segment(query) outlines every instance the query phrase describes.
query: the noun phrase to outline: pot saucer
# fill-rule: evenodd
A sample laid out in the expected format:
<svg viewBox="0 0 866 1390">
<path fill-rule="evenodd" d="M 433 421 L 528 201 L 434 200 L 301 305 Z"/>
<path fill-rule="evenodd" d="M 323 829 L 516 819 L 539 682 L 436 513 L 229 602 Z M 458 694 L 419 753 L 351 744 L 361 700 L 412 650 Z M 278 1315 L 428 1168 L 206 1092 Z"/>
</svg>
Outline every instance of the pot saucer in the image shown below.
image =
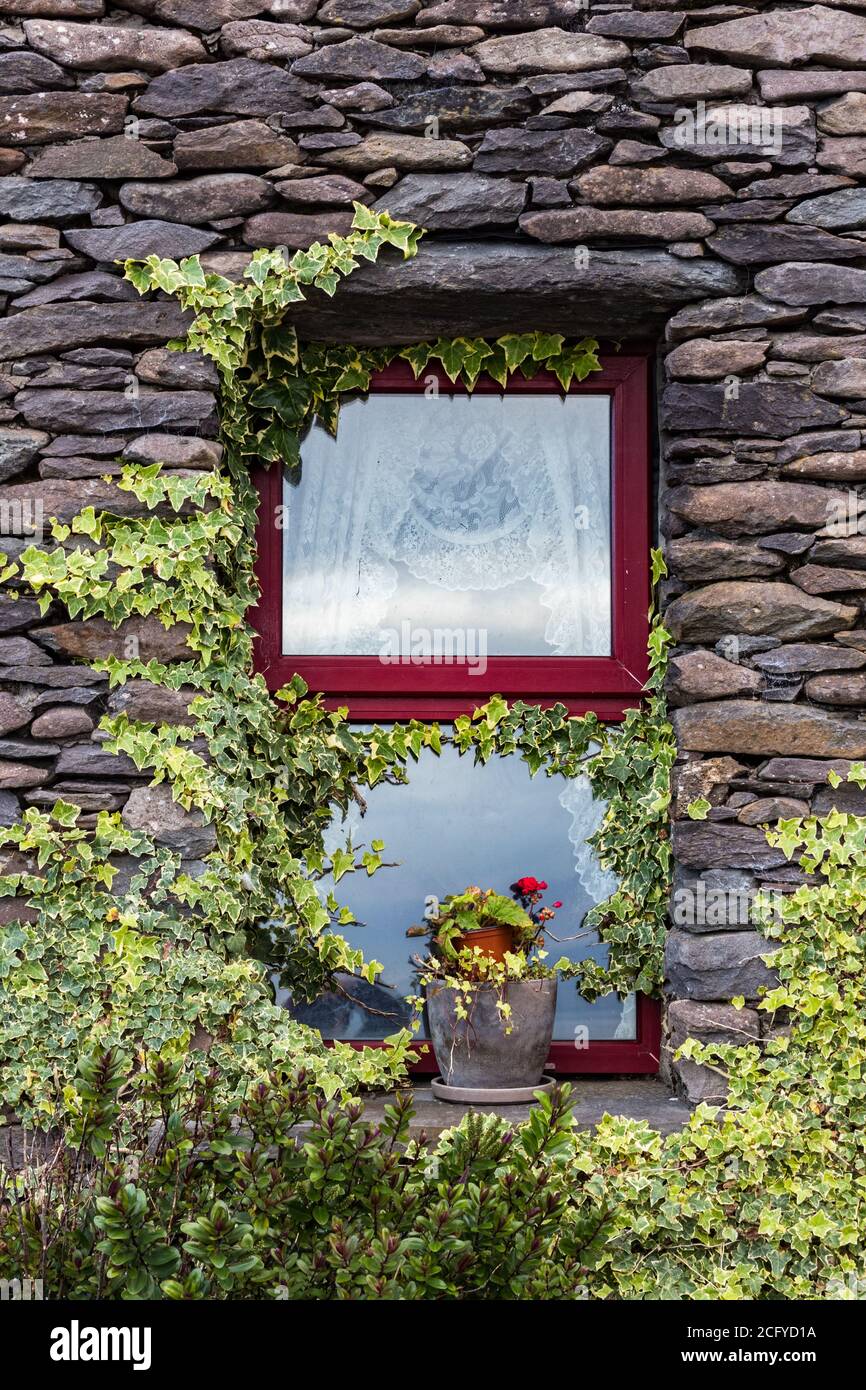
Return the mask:
<svg viewBox="0 0 866 1390">
<path fill-rule="evenodd" d="M 463 1104 L 525 1104 L 533 1101 L 538 1092 L 551 1093 L 556 1084 L 553 1078 L 546 1075 L 536 1084 L 530 1086 L 508 1087 L 459 1087 L 446 1084 L 439 1075 L 431 1081 L 431 1093 L 437 1100 Z"/>
</svg>

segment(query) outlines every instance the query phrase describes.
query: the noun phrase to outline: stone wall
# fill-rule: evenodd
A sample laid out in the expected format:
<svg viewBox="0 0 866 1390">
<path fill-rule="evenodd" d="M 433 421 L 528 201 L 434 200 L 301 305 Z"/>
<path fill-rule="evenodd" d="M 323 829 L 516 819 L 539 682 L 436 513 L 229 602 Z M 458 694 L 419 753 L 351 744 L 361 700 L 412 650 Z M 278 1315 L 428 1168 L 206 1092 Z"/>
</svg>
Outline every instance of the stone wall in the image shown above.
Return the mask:
<svg viewBox="0 0 866 1390">
<path fill-rule="evenodd" d="M 172 470 L 211 469 L 219 460 L 214 372 L 208 363 L 163 349 L 185 322 L 172 302 L 141 302 L 120 277 L 119 257 L 202 253 L 205 264 L 234 275 L 255 246 L 297 247 L 349 224 L 355 199 L 429 228 L 418 259 L 362 268 L 329 305 L 308 305 L 297 317 L 304 332 L 375 342 L 533 327 L 658 340 L 664 383 L 660 402 L 663 530 L 668 552 L 667 621 L 676 642 L 669 683 L 679 746 L 674 825 L 678 902 L 667 958 L 672 1039 L 758 1036 L 759 1014 L 727 1004 L 772 978 L 758 958 L 766 946 L 731 904 L 762 883 L 788 892 L 800 877 L 766 842 L 761 827 L 783 816 L 865 807 L 863 793 L 827 779 L 866 753 L 865 537 L 858 533 L 858 485 L 866 479 L 866 187 L 866 3 L 696 5 L 693 0 L 587 5 L 570 0 L 218 0 L 0 0 L 0 420 L 0 499 L 4 550 L 14 557 L 42 516 L 67 520 L 85 505 L 133 515 L 137 502 L 102 479 L 128 460 L 165 460 Z M 104 753 L 95 725 L 106 708 L 145 718 L 184 719 L 185 699 L 136 681 L 108 696 L 105 680 L 78 662 L 113 652 L 172 660 L 185 655 L 184 633 L 133 620 L 116 634 L 101 621 L 72 622 L 11 589 L 0 601 L 0 816 L 9 824 L 24 806 L 49 806 L 58 794 L 81 805 L 85 824 L 107 807 L 195 860 L 210 848 L 210 832 L 151 790 L 124 757 Z M 685 1063 L 675 1078 L 692 1098 L 715 1093 L 717 1078 Z M 705 821 L 689 820 L 684 808 L 700 795 L 712 804 Z M 2 900 L 5 922 L 27 910 Z"/>
</svg>

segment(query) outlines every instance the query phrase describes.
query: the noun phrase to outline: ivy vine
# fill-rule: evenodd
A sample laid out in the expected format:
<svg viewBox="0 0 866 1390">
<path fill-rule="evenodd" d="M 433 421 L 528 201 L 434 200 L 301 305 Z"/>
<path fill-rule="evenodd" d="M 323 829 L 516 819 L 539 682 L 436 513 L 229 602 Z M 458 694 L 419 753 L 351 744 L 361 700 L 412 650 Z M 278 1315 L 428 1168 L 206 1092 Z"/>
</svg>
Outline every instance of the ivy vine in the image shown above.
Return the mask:
<svg viewBox="0 0 866 1390">
<path fill-rule="evenodd" d="M 147 506 L 148 515 L 130 520 L 86 509 L 67 526 L 53 525 L 53 549 L 29 548 L 20 557 L 18 575 L 43 605 L 63 602 L 71 618 L 104 617 L 115 627 L 134 616 L 189 624 L 189 660 L 170 664 L 113 656 L 94 662 L 114 686 L 135 678 L 188 694 L 190 723 L 152 727 L 121 714 L 101 720 L 111 750 L 128 755 L 152 783 L 168 782 L 173 799 L 215 825 L 218 846 L 196 875 L 116 816 L 103 815 L 93 836 L 77 828 L 75 808 L 59 804 L 49 816 L 31 809 L 3 837 L 23 855 L 37 855 L 37 869 L 0 879 L 0 891 L 21 895 L 39 916 L 5 935 L 0 967 L 15 1007 L 0 1040 L 6 1063 L 5 1101 L 20 1113 L 50 1112 L 56 1077 L 66 1073 L 84 1039 L 175 1049 L 199 1065 L 215 1063 L 238 1084 L 275 1059 L 296 1062 L 309 1051 L 325 1092 L 384 1082 L 403 1074 L 411 1036 L 400 1031 L 386 1050 L 323 1049 L 319 1036 L 295 1023 L 272 1003 L 267 966 L 299 997 L 313 999 L 345 972 L 373 980 L 382 968 L 347 943 L 339 930 L 352 920 L 332 892 L 323 898 L 316 880 L 380 868 L 381 852 L 325 854 L 323 831 L 365 785 L 406 779 L 407 763 L 451 737 L 459 750 L 480 760 L 517 752 L 533 775 L 588 776 L 610 807 L 595 840 L 600 861 L 619 875 L 620 889 L 591 919 L 611 948 L 608 967 L 585 961 L 579 984 L 589 999 L 614 989 L 655 991 L 660 981 L 668 862 L 665 821 L 671 741 L 658 693 L 614 731 L 599 720 L 497 699 L 456 722 L 451 735 L 417 720 L 359 733 L 296 679 L 274 700 L 252 668 L 251 634 L 244 615 L 257 596 L 253 574 L 256 495 L 247 477 L 250 460 L 298 461 L 301 436 L 314 418 L 336 431 L 341 396 L 366 389 L 372 372 L 400 355 L 420 374 L 433 360 L 472 390 L 482 369 L 504 385 L 510 372 L 555 371 L 564 389 L 599 367 L 591 339 L 569 345 L 560 334 L 523 334 L 365 350 L 300 343 L 284 315 L 307 286 L 332 294 L 340 277 L 387 244 L 414 255 L 418 230 L 358 207 L 353 235 L 296 254 L 287 265 L 280 253 L 256 251 L 240 283 L 204 273 L 198 260 L 128 263 L 127 275 L 141 292 L 171 292 L 196 314 L 183 348 L 199 348 L 220 366 L 225 468 L 195 477 L 163 476 L 159 465 L 125 467 L 117 483 Z M 119 890 L 117 859 L 134 858 L 138 871 Z M 653 662 L 663 662 L 663 629 L 655 626 Z"/>
<path fill-rule="evenodd" d="M 392 352 L 300 344 L 285 315 L 309 287 L 333 294 L 341 277 L 388 245 L 414 255 L 418 230 L 358 208 L 353 232 L 291 258 L 259 251 L 239 284 L 204 273 L 196 257 L 177 265 L 154 258 L 126 269 L 139 291 L 166 290 L 195 312 L 185 347 L 199 347 L 220 366 L 225 469 L 193 480 L 164 477 L 158 467 L 127 468 L 118 484 L 146 502 L 149 515 L 132 521 L 86 510 L 67 528 L 54 526 L 54 548 L 30 548 L 2 574 L 79 617 L 102 616 L 115 625 L 142 614 L 190 626 L 189 659 L 173 664 L 107 657 L 99 664 L 114 685 L 138 678 L 188 694 L 191 724 L 152 726 L 118 715 L 102 721 L 111 748 L 128 754 L 148 779 L 167 782 L 176 800 L 215 824 L 218 846 L 195 875 L 116 815 L 102 814 L 94 831 L 78 827 L 77 809 L 59 802 L 49 815 L 30 809 L 1 838 L 9 846 L 0 891 L 27 908 L 0 935 L 0 974 L 7 1001 L 0 1023 L 3 1102 L 30 1123 L 49 1124 L 87 1045 L 146 1051 L 217 1076 L 230 1097 L 266 1072 L 288 1074 L 301 1063 L 329 1096 L 400 1077 L 412 1042 L 402 1033 L 384 1050 L 325 1049 L 319 1037 L 274 1006 L 263 962 L 262 923 L 270 921 L 284 976 L 311 998 L 339 972 L 377 973 L 338 931 L 349 920 L 334 896 L 319 897 L 316 875 L 378 869 L 378 848 L 350 863 L 325 856 L 322 830 L 364 785 L 405 778 L 407 762 L 440 745 L 441 730 L 413 721 L 361 735 L 295 679 L 275 701 L 252 670 L 246 611 L 256 596 L 252 569 L 255 498 L 246 472 L 253 457 L 296 464 L 302 433 L 314 416 L 333 431 L 341 395 L 362 390 Z M 866 819 L 834 812 L 822 819 L 782 822 L 768 837 L 811 874 L 795 891 L 768 905 L 759 923 L 780 984 L 759 1002 L 765 1040 L 740 1046 L 685 1044 L 683 1056 L 719 1072 L 729 1090 L 727 1107 L 700 1106 L 684 1130 L 665 1138 L 639 1122 L 607 1117 L 593 1134 L 573 1132 L 567 1155 L 576 1212 L 591 1206 L 596 1236 L 582 1272 L 592 1298 L 861 1298 L 866 1221 Z M 619 874 L 620 888 L 592 917 L 610 948 L 609 967 L 584 970 L 583 993 L 659 988 L 670 854 L 667 815 L 673 744 L 661 690 L 667 634 L 656 621 L 650 641 L 652 676 L 645 706 L 613 729 L 594 718 L 495 700 L 455 723 L 452 738 L 467 757 L 519 754 L 533 773 L 572 776 L 583 770 L 610 808 L 593 842 L 603 864 Z M 534 334 L 421 345 L 400 351 L 418 372 L 434 359 L 471 387 L 480 375 L 554 368 L 563 385 L 594 368 L 594 345 Z"/>
</svg>

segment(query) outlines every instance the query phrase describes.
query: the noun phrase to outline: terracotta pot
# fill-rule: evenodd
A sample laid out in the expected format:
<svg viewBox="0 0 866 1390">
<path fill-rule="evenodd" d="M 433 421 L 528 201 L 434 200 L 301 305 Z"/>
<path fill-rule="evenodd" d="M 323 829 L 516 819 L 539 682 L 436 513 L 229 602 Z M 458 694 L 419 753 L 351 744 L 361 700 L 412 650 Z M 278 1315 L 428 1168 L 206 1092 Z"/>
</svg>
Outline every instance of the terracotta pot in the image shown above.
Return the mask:
<svg viewBox="0 0 866 1390">
<path fill-rule="evenodd" d="M 506 925 L 486 928 L 468 932 L 456 939 L 454 944 L 458 950 L 468 947 L 470 949 L 478 948 L 482 954 L 498 961 L 504 961 L 506 952 L 512 951 L 514 932 L 512 927 Z"/>
</svg>

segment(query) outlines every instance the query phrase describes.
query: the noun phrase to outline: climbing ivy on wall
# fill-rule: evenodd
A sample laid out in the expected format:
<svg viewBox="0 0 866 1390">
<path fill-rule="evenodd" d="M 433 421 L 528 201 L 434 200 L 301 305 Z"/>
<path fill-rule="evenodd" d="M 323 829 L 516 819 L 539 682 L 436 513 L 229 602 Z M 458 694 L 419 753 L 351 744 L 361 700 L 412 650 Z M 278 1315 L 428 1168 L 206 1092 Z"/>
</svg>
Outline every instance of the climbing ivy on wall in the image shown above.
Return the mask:
<svg viewBox="0 0 866 1390">
<path fill-rule="evenodd" d="M 77 828 L 75 807 L 58 805 L 50 816 L 31 809 L 3 837 L 25 857 L 24 871 L 0 879 L 0 890 L 23 897 L 39 915 L 6 934 L 0 963 L 14 1008 L 0 1031 L 6 1103 L 25 1116 L 50 1115 L 58 1078 L 70 1075 L 83 1041 L 172 1049 L 199 1068 L 216 1064 L 230 1085 L 241 1087 L 263 1067 L 307 1061 L 327 1094 L 402 1076 L 412 1038 L 403 1030 L 385 1050 L 324 1049 L 319 1036 L 273 1005 L 265 961 L 298 996 L 313 999 L 343 971 L 374 979 L 381 967 L 348 944 L 338 929 L 352 919 L 332 894 L 323 902 L 315 883 L 323 873 L 377 872 L 383 853 L 325 855 L 323 831 L 365 785 L 406 779 L 406 763 L 444 739 L 439 727 L 414 721 L 359 734 L 296 679 L 274 700 L 252 668 L 252 635 L 244 616 L 257 595 L 253 573 L 257 495 L 247 476 L 251 460 L 298 461 L 301 435 L 314 418 L 335 431 L 341 395 L 365 389 L 373 371 L 398 355 L 396 349 L 362 350 L 299 343 L 283 316 L 308 285 L 332 294 L 340 277 L 388 244 L 414 255 L 418 231 L 359 207 L 354 234 L 284 260 L 278 252 L 257 252 L 240 283 L 204 273 L 197 259 L 129 264 L 126 272 L 140 290 L 174 292 L 196 315 L 183 347 L 198 347 L 218 363 L 221 374 L 221 425 L 227 448 L 224 471 L 193 477 L 162 476 L 159 465 L 125 467 L 117 485 L 146 504 L 147 516 L 128 520 L 86 509 L 68 526 L 53 525 L 54 549 L 28 548 L 20 558 L 20 577 L 46 607 L 58 599 L 73 618 L 104 617 L 115 626 L 135 615 L 189 625 L 189 659 L 171 664 L 110 656 L 94 663 L 114 686 L 136 678 L 183 692 L 189 697 L 189 723 L 150 726 L 119 715 L 103 719 L 108 745 L 216 828 L 217 848 L 194 873 L 116 815 L 100 815 L 95 835 Z M 533 774 L 572 776 L 585 770 L 611 809 L 596 838 L 599 856 L 620 875 L 620 890 L 592 916 L 612 945 L 609 969 L 587 961 L 580 981 L 586 995 L 659 987 L 669 852 L 664 828 L 672 741 L 657 693 L 647 711 L 633 711 L 615 732 L 594 718 L 496 700 L 455 723 L 453 739 L 466 756 L 518 753 Z M 564 388 L 598 367 L 593 341 L 569 344 L 558 334 L 528 334 L 419 344 L 399 351 L 419 373 L 434 359 L 471 389 L 483 367 L 504 384 L 509 372 L 554 369 Z M 655 628 L 653 662 L 662 662 L 665 634 Z"/>
<path fill-rule="evenodd" d="M 72 1108 L 80 1103 L 71 1079 L 84 1044 L 158 1050 L 201 1072 L 213 1066 L 230 1095 L 264 1072 L 290 1072 L 301 1063 L 329 1095 L 399 1076 L 411 1041 L 401 1034 L 388 1051 L 325 1050 L 319 1038 L 273 1005 L 260 955 L 276 948 L 285 976 L 310 997 L 339 970 L 376 973 L 339 935 L 347 916 L 316 893 L 315 875 L 328 867 L 321 831 L 362 786 L 404 777 L 407 761 L 440 744 L 440 730 L 414 721 L 361 736 L 295 680 L 275 701 L 251 670 L 251 636 L 243 616 L 256 595 L 252 573 L 255 498 L 246 473 L 252 458 L 297 461 L 299 439 L 313 415 L 334 430 L 341 394 L 360 390 L 393 353 L 299 344 L 284 315 L 309 285 L 330 294 L 355 264 L 389 244 L 414 254 L 417 230 L 359 209 L 353 234 L 291 258 L 259 251 L 240 284 L 204 274 L 195 257 L 179 265 L 154 259 L 127 269 L 141 292 L 164 288 L 196 313 L 186 346 L 200 347 L 221 366 L 225 472 L 193 480 L 162 477 L 158 467 L 125 469 L 121 483 L 152 509 L 137 521 L 86 512 L 54 535 L 65 547 L 26 551 L 11 576 L 78 617 L 153 614 L 166 624 L 190 623 L 189 660 L 174 665 L 110 658 L 101 663 L 114 685 L 136 677 L 189 693 L 191 725 L 152 727 L 117 716 L 104 721 L 109 744 L 215 825 L 218 847 L 194 877 L 171 854 L 106 813 L 93 833 L 76 827 L 76 809 L 59 803 L 49 816 L 30 809 L 2 838 L 13 847 L 0 891 L 32 904 L 38 920 L 13 923 L 0 938 L 0 974 L 9 1004 L 0 1023 L 4 1102 L 26 1119 L 50 1122 L 61 1089 Z M 729 1087 L 728 1108 L 701 1105 L 683 1131 L 665 1138 L 638 1122 L 607 1118 L 593 1134 L 574 1132 L 556 1162 L 567 1165 L 572 1205 L 562 1216 L 563 1231 L 592 1217 L 577 1296 L 632 1298 L 861 1298 L 866 1196 L 866 821 L 836 812 L 823 819 L 783 822 L 768 837 L 812 875 L 796 892 L 763 903 L 761 923 L 780 983 L 759 1005 L 768 1027 L 764 1044 L 685 1046 L 686 1057 L 716 1069 Z M 667 635 L 657 622 L 650 637 L 652 675 L 646 705 L 613 730 L 594 720 L 496 700 L 455 724 L 453 737 L 465 756 L 518 755 L 536 775 L 587 774 L 611 808 L 594 840 L 601 861 L 620 875 L 620 890 L 592 915 L 611 948 L 609 971 L 585 970 L 585 994 L 659 986 L 669 855 L 666 822 L 673 745 L 660 689 Z M 434 358 L 470 386 L 480 373 L 553 367 L 564 383 L 593 369 L 593 344 L 568 345 L 556 335 L 523 335 L 403 348 L 417 372 Z M 380 852 L 370 849 L 355 871 L 377 871 Z M 274 937 L 263 943 L 259 926 L 270 918 Z"/>
</svg>

